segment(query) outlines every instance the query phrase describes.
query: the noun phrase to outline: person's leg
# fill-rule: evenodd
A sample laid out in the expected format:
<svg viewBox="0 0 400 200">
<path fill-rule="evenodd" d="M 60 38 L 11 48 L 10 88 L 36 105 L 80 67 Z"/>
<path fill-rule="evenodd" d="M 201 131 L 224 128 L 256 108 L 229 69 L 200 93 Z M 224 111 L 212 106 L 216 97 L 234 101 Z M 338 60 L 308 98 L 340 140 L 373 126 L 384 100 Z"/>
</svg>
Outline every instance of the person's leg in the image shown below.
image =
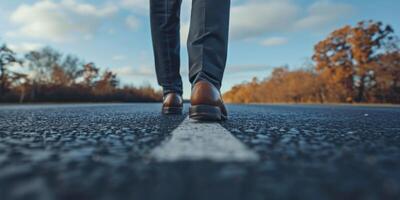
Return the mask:
<svg viewBox="0 0 400 200">
<path fill-rule="evenodd" d="M 188 42 L 187 46 L 189 55 L 189 78 L 192 85 L 201 80 L 207 81 L 213 84 L 218 89 L 220 89 L 227 58 L 228 37 L 229 27 L 230 0 L 193 0 L 192 7 L 191 21 Z"/>
<path fill-rule="evenodd" d="M 227 112 L 220 93 L 220 89 L 227 58 L 227 54 L 229 23 L 230 0 L 193 0 L 191 22 L 188 41 L 189 63 L 189 78 L 192 85 L 191 100 L 191 105 L 189 109 L 189 118 L 197 120 L 223 120 L 227 119 Z"/>
<path fill-rule="evenodd" d="M 181 0 L 150 0 L 150 8 L 151 28 L 156 71 L 158 82 L 163 88 L 164 95 L 171 93 L 177 93 L 182 95 L 182 82 L 180 74 L 180 14 Z"/>
</svg>

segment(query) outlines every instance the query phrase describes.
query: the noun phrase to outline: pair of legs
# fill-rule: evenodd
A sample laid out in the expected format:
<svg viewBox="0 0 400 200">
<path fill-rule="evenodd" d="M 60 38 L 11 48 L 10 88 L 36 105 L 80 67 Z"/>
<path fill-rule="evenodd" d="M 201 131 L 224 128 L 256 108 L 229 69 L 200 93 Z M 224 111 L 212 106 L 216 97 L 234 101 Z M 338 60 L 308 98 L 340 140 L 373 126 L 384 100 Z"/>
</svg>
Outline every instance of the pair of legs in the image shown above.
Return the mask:
<svg viewBox="0 0 400 200">
<path fill-rule="evenodd" d="M 189 60 L 189 81 L 193 85 L 199 81 L 206 81 L 215 86 L 218 90 L 220 89 L 227 58 L 228 35 L 229 29 L 229 22 L 230 0 L 192 0 L 192 9 L 189 35 L 187 45 Z M 157 79 L 159 84 L 162 86 L 164 95 L 171 93 L 176 93 L 182 95 L 182 80 L 180 74 L 180 12 L 182 0 L 150 0 L 150 9 L 151 27 Z"/>
</svg>

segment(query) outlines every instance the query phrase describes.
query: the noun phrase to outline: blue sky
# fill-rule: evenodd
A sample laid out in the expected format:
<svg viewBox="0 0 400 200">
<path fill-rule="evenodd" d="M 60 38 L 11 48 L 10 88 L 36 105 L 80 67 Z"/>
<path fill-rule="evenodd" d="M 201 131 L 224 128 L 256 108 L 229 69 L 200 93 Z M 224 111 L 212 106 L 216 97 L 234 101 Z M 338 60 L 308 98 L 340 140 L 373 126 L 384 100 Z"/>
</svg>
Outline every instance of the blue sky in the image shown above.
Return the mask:
<svg viewBox="0 0 400 200">
<path fill-rule="evenodd" d="M 93 61 L 101 68 L 110 69 L 118 74 L 122 84 L 132 84 L 138 86 L 146 83 L 158 88 L 154 68 L 149 25 L 148 8 L 148 0 L 17 0 L 0 2 L 0 42 L 5 42 L 18 52 L 22 53 L 49 45 L 65 53 L 70 53 L 78 56 L 89 62 Z M 324 38 L 332 31 L 345 25 L 353 25 L 362 20 L 372 19 L 392 25 L 399 36 L 400 26 L 400 1 L 396 0 L 247 0 L 232 0 L 230 40 L 228 62 L 222 88 L 222 92 L 229 90 L 232 86 L 249 80 L 253 77 L 264 78 L 271 72 L 272 67 L 286 65 L 293 69 L 301 67 L 310 60 L 313 50 L 313 45 Z M 190 93 L 190 87 L 187 76 L 188 71 L 186 47 L 182 42 L 182 60 L 181 72 L 184 82 L 184 96 L 188 97 Z M 182 41 L 186 39 L 190 13 L 191 0 L 183 0 L 182 11 Z"/>
</svg>

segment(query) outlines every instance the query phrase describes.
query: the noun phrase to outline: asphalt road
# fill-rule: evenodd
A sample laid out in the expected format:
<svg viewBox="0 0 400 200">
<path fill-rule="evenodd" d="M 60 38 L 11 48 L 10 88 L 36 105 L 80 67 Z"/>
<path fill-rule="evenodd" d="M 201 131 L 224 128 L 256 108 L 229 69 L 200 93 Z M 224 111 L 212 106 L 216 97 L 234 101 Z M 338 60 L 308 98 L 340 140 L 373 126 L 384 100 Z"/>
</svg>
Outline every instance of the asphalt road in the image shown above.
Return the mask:
<svg viewBox="0 0 400 200">
<path fill-rule="evenodd" d="M 259 156 L 259 161 L 253 162 L 177 161 L 173 162 L 158 162 L 151 159 L 148 153 L 171 138 L 171 133 L 187 116 L 163 116 L 159 114 L 160 104 L 99 104 L 97 105 L 68 105 L 0 106 L 0 199 L 44 199 L 94 199 L 98 200 L 119 199 L 180 199 L 185 200 L 210 199 L 319 199 L 400 199 L 400 107 L 327 106 L 261 105 L 229 105 L 230 119 L 226 122 L 221 123 L 233 136 Z"/>
</svg>

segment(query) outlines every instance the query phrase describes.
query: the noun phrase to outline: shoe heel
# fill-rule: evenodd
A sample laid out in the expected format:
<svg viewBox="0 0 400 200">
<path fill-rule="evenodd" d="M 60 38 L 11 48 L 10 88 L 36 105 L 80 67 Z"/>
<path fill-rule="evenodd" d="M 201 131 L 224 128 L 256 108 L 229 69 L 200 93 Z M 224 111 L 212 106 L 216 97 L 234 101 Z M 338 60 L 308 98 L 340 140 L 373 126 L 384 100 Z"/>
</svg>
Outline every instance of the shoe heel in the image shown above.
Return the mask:
<svg viewBox="0 0 400 200">
<path fill-rule="evenodd" d="M 205 121 L 221 121 L 222 119 L 222 114 L 220 108 L 216 106 L 202 105 L 198 105 L 194 106 L 191 106 L 189 109 L 189 116 L 191 119 Z"/>
<path fill-rule="evenodd" d="M 162 114 L 167 115 L 178 115 L 182 114 L 182 107 L 163 107 L 162 110 Z"/>
</svg>

